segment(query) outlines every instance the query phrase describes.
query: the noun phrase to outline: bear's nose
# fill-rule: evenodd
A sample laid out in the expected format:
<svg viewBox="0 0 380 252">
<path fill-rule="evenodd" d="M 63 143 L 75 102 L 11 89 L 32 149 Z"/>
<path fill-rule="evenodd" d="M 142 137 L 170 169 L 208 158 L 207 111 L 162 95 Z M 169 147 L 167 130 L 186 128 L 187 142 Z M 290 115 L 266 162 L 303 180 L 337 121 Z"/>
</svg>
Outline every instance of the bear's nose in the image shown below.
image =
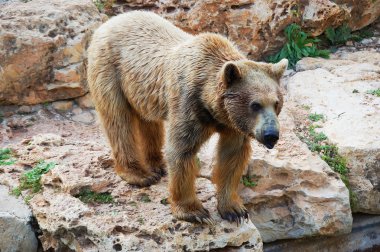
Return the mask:
<svg viewBox="0 0 380 252">
<path fill-rule="evenodd" d="M 272 149 L 275 145 L 277 142 L 279 138 L 279 134 L 278 130 L 271 129 L 264 132 L 264 144 L 268 149 Z"/>
</svg>

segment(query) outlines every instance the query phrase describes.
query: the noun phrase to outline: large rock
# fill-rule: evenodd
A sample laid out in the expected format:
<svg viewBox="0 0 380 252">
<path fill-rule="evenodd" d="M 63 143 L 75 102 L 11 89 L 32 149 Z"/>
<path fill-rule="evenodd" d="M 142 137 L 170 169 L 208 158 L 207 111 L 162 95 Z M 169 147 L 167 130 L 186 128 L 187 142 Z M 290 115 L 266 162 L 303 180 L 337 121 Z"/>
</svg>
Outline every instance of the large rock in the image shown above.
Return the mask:
<svg viewBox="0 0 380 252">
<path fill-rule="evenodd" d="M 259 230 L 264 242 L 268 242 L 280 239 L 298 238 L 310 236 L 323 235 L 332 236 L 351 232 L 352 219 L 350 207 L 348 190 L 340 179 L 338 175 L 331 170 L 329 166 L 318 157 L 310 152 L 305 144 L 300 141 L 294 132 L 294 123 L 285 107 L 280 115 L 281 135 L 279 142 L 273 150 L 268 150 L 256 141 L 252 142 L 253 152 L 252 159 L 248 168 L 247 174 L 257 182 L 257 186 L 251 188 L 241 185 L 240 194 L 249 212 L 252 221 Z M 206 177 L 214 164 L 213 155 L 218 137 L 214 136 L 202 150 L 199 156 L 204 168 L 203 172 Z"/>
<path fill-rule="evenodd" d="M 302 59 L 297 65 L 298 72 L 289 79 L 287 84 L 289 97 L 298 104 L 311 107 L 310 113 L 324 114 L 326 119 L 320 130 L 326 134 L 330 141 L 339 147 L 339 153 L 347 159 L 350 170 L 349 179 L 354 194 L 358 200 L 353 210 L 368 213 L 380 213 L 380 97 L 366 93 L 370 90 L 380 89 L 380 52 L 373 50 L 367 50 L 352 52 L 341 49 L 332 56 L 330 60 L 310 58 Z"/>
<path fill-rule="evenodd" d="M 0 231 L 1 235 L 0 244 L 0 251 L 8 252 L 27 251 L 33 252 L 37 250 L 38 243 L 34 232 L 30 224 L 32 214 L 30 210 L 27 206 L 22 200 L 9 195 L 9 192 L 7 187 L 3 185 L 0 185 Z"/>
<path fill-rule="evenodd" d="M 98 136 L 95 141 L 77 141 L 63 138 L 57 135 L 49 134 L 42 134 L 23 141 L 17 148 L 19 163 L 31 164 L 40 159 L 48 161 L 55 161 L 58 165 L 42 177 L 43 192 L 33 197 L 30 202 L 31 207 L 43 234 L 39 237 L 45 250 L 52 249 L 59 251 L 63 249 L 69 249 L 78 251 L 202 251 L 230 247 L 240 247 L 241 250 L 262 251 L 262 241 L 259 233 L 255 226 L 250 221 L 239 226 L 223 221 L 217 213 L 216 206 L 215 189 L 211 182 L 205 178 L 197 179 L 198 196 L 209 210 L 217 223 L 215 227 L 178 221 L 173 218 L 169 207 L 165 201 L 168 197 L 167 184 L 167 179 L 149 188 L 138 189 L 121 180 L 113 171 L 112 162 L 109 158 L 110 153 L 104 138 Z M 86 187 L 96 192 L 110 192 L 114 199 L 114 203 L 100 204 L 85 204 L 75 196 Z M 0 181 L 3 179 L 9 182 L 8 176 L 2 175 Z"/>
<path fill-rule="evenodd" d="M 101 24 L 100 14 L 91 0 L 77 0 L 71 1 L 59 0 L 55 1 L 43 0 L 34 0 L 32 1 L 13 1 L 0 3 L 0 104 L 35 104 L 50 101 L 82 96 L 87 92 L 85 73 L 86 48 L 92 31 Z"/>
<path fill-rule="evenodd" d="M 328 26 L 336 27 L 348 21 L 350 26 L 355 30 L 370 24 L 380 16 L 380 2 L 370 0 L 360 1 L 344 0 L 338 1 L 322 0 L 312 0 L 308 1 L 294 0 L 290 1 L 278 0 L 274 1 L 258 0 L 226 0 L 220 1 L 214 0 L 198 1 L 194 0 L 184 1 L 171 0 L 165 1 L 159 1 L 151 0 L 141 1 L 121 0 L 113 7 L 116 13 L 139 9 L 144 10 L 154 11 L 174 22 L 178 26 L 189 32 L 196 33 L 208 31 L 224 34 L 234 41 L 248 56 L 256 59 L 277 51 L 279 47 L 283 45 L 284 41 L 283 29 L 291 23 L 299 23 L 314 36 L 321 34 Z"/>
</svg>

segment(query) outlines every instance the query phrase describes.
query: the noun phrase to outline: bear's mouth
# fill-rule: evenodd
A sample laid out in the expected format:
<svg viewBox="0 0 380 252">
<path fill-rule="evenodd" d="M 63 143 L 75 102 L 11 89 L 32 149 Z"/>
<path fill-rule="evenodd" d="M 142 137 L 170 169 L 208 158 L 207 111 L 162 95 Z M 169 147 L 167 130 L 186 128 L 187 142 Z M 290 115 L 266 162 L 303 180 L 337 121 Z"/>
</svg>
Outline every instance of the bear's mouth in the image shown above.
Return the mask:
<svg viewBox="0 0 380 252">
<path fill-rule="evenodd" d="M 273 149 L 275 145 L 276 144 L 264 143 L 263 143 L 265 147 L 269 149 Z"/>
</svg>

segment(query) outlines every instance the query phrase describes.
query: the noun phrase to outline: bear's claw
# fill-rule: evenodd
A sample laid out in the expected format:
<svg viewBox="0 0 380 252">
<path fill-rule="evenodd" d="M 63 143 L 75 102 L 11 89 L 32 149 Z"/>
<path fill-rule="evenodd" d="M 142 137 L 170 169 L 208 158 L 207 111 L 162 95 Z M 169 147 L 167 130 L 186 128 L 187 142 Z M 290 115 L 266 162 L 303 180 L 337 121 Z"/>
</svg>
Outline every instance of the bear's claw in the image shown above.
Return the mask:
<svg viewBox="0 0 380 252">
<path fill-rule="evenodd" d="M 202 206 L 199 207 L 199 208 L 191 210 L 187 210 L 187 208 L 192 208 L 190 207 L 180 207 L 174 208 L 173 215 L 178 219 L 194 223 L 207 224 L 211 226 L 215 226 L 215 221 L 210 216 L 210 214 L 208 210 Z"/>
<path fill-rule="evenodd" d="M 230 222 L 236 222 L 239 226 L 245 219 L 247 223 L 249 220 L 249 215 L 247 210 L 243 207 L 230 207 L 226 210 L 220 209 L 218 207 L 218 210 L 222 218 Z"/>
<path fill-rule="evenodd" d="M 132 172 L 126 172 L 122 171 L 121 173 L 120 171 L 116 173 L 124 180 L 128 183 L 139 187 L 147 187 L 153 184 L 156 184 L 161 178 L 162 177 L 158 174 L 156 173 L 142 174 L 144 173 L 136 174 Z"/>
<path fill-rule="evenodd" d="M 155 173 L 159 175 L 161 177 L 165 177 L 167 174 L 166 168 L 163 166 L 159 166 L 161 167 L 155 168 L 150 169 Z"/>
</svg>

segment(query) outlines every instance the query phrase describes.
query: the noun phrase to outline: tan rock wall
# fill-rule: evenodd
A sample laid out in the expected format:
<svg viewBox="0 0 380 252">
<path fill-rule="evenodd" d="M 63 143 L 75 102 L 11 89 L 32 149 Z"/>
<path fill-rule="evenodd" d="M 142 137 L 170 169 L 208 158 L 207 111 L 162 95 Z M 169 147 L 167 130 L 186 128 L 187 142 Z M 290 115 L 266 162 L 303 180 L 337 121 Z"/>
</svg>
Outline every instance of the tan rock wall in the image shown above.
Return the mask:
<svg viewBox="0 0 380 252">
<path fill-rule="evenodd" d="M 82 96 L 87 92 L 85 73 L 85 61 L 86 57 L 85 50 L 92 32 L 95 28 L 101 24 L 101 18 L 99 12 L 90 0 L 62 1 L 35 0 L 26 2 L 27 3 L 15 1 L 0 3 L 0 104 L 34 104 Z"/>
</svg>

